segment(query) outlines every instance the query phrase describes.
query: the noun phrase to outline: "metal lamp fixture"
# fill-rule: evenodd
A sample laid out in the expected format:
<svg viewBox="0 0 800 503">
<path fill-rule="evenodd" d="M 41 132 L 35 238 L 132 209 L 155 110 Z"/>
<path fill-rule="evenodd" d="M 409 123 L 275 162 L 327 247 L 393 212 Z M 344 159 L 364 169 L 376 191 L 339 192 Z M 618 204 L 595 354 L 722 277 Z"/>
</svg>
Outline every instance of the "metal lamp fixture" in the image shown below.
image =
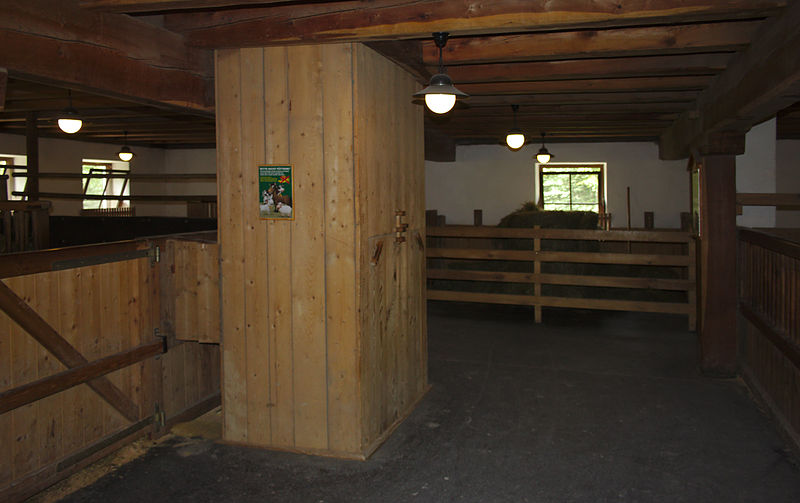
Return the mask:
<svg viewBox="0 0 800 503">
<path fill-rule="evenodd" d="M 59 115 L 57 122 L 60 129 L 67 134 L 73 134 L 80 130 L 82 126 L 82 121 L 76 109 L 72 108 L 71 90 L 68 90 L 69 106 Z"/>
<path fill-rule="evenodd" d="M 443 114 L 451 110 L 455 103 L 457 98 L 465 98 L 469 96 L 455 88 L 451 79 L 446 73 L 443 63 L 442 55 L 442 51 L 448 39 L 449 33 L 445 32 L 435 32 L 433 36 L 435 43 L 439 50 L 439 68 L 438 73 L 432 76 L 429 85 L 424 89 L 413 95 L 416 99 L 424 97 L 426 105 L 432 112 L 439 114 Z"/>
<path fill-rule="evenodd" d="M 536 156 L 537 161 L 542 164 L 547 164 L 551 159 L 554 155 L 550 154 L 546 147 L 545 148 L 544 141 L 545 133 L 543 132 L 541 133 L 542 139 L 542 146 L 539 150 Z"/>
<path fill-rule="evenodd" d="M 135 156 L 135 155 L 132 151 L 127 144 L 127 130 L 124 133 L 125 141 L 124 139 L 125 145 L 117 153 L 119 159 L 125 162 L 131 161 Z"/>
<path fill-rule="evenodd" d="M 521 130 L 517 126 L 517 122 L 516 115 L 519 105 L 513 104 L 511 106 L 513 113 L 513 127 L 508 133 L 506 137 L 506 142 L 509 148 L 513 150 L 518 150 L 523 146 L 525 141 L 525 137 Z"/>
</svg>

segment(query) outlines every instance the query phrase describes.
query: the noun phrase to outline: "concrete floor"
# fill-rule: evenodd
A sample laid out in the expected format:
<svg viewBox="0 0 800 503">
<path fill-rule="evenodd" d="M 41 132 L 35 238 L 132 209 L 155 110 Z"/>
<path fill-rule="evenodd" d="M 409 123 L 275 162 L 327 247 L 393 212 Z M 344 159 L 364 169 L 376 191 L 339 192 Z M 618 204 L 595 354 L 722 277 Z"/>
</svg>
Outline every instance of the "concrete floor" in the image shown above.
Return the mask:
<svg viewBox="0 0 800 503">
<path fill-rule="evenodd" d="M 77 502 L 113 501 L 118 502 L 407 502 L 605 502 L 800 502 L 800 472 L 796 459 L 769 418 L 759 410 L 739 380 L 720 380 L 701 377 L 695 367 L 695 335 L 685 331 L 685 317 L 621 313 L 545 312 L 545 324 L 532 324 L 530 312 L 525 309 L 435 304 L 429 308 L 430 392 L 417 409 L 368 462 L 340 461 L 224 445 L 200 438 L 173 438 L 62 501 Z"/>
</svg>

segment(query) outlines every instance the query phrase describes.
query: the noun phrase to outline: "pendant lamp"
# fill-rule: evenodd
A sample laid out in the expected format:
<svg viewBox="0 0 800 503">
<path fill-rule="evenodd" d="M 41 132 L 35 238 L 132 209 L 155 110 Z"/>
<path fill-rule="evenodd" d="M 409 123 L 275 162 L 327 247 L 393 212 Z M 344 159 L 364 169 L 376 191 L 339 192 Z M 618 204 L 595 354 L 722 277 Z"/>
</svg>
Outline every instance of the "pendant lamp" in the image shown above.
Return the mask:
<svg viewBox="0 0 800 503">
<path fill-rule="evenodd" d="M 65 109 L 62 112 L 59 116 L 57 122 L 60 129 L 67 134 L 73 134 L 80 130 L 82 126 L 82 121 L 77 111 L 72 107 L 71 90 L 68 90 L 69 106 Z"/>
<path fill-rule="evenodd" d="M 117 153 L 119 159 L 125 162 L 131 161 L 135 156 L 135 155 L 132 151 L 127 144 L 127 130 L 124 133 L 124 146 Z"/>
<path fill-rule="evenodd" d="M 452 109 L 455 103 L 457 98 L 465 98 L 469 95 L 458 90 L 453 84 L 452 79 L 447 75 L 443 64 L 442 51 L 448 39 L 449 33 L 445 32 L 435 32 L 433 36 L 435 43 L 439 50 L 439 68 L 438 73 L 432 76 L 429 85 L 424 89 L 413 95 L 413 97 L 418 98 L 424 97 L 426 105 L 431 111 L 438 114 L 442 114 L 446 113 Z"/>
<path fill-rule="evenodd" d="M 517 126 L 517 122 L 516 115 L 519 105 L 513 104 L 511 105 L 513 116 L 513 127 L 508 133 L 506 137 L 506 142 L 509 148 L 513 150 L 518 150 L 523 146 L 525 141 L 525 137 L 521 130 Z"/>
<path fill-rule="evenodd" d="M 536 156 L 537 161 L 541 164 L 547 164 L 551 159 L 554 155 L 550 154 L 546 147 L 545 148 L 544 141 L 545 133 L 543 132 L 541 133 L 542 139 L 542 146 L 539 150 Z"/>
</svg>

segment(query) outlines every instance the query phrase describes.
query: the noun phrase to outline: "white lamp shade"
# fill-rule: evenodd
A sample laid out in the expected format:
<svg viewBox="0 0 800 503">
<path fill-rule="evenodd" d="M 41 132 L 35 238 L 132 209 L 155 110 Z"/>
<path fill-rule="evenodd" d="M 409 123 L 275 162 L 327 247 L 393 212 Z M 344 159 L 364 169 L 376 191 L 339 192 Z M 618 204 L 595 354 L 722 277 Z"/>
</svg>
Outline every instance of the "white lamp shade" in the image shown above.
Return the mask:
<svg viewBox="0 0 800 503">
<path fill-rule="evenodd" d="M 78 119 L 65 117 L 66 118 L 59 118 L 57 122 L 60 129 L 64 132 L 69 134 L 73 134 L 80 130 L 82 126 L 82 120 Z"/>
<path fill-rule="evenodd" d="M 133 152 L 126 152 L 120 151 L 118 154 L 119 159 L 125 162 L 127 162 L 131 161 L 134 156 Z"/>
<path fill-rule="evenodd" d="M 451 110 L 455 104 L 456 100 L 456 96 L 453 94 L 433 94 L 425 94 L 425 102 L 427 107 L 433 112 L 439 114 L 444 114 Z"/>
<path fill-rule="evenodd" d="M 548 153 L 538 153 L 536 157 L 537 161 L 542 164 L 545 164 L 549 162 L 552 156 Z"/>
<path fill-rule="evenodd" d="M 509 148 L 516 150 L 522 147 L 525 141 L 525 138 L 523 134 L 518 132 L 513 132 L 508 134 L 506 138 L 506 142 Z"/>
</svg>

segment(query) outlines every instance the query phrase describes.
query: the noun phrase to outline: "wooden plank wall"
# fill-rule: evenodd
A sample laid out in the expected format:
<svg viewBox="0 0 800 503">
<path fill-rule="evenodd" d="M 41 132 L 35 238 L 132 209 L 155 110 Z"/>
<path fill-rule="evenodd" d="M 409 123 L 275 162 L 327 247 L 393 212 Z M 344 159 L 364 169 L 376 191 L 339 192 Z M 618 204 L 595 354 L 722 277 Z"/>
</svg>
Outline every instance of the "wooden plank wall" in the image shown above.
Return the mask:
<svg viewBox="0 0 800 503">
<path fill-rule="evenodd" d="M 424 236 L 425 232 L 423 106 L 410 105 L 409 97 L 420 87 L 410 76 L 389 61 L 364 48 L 357 52 L 355 77 L 356 131 L 357 214 L 363 229 L 359 236 L 360 296 L 362 336 L 360 349 L 363 361 L 361 371 L 363 420 L 362 443 L 369 450 L 407 414 L 427 389 L 427 354 L 425 304 Z M 396 210 L 406 211 L 401 220 L 409 225 L 402 242 L 395 240 Z"/>
<path fill-rule="evenodd" d="M 359 44 L 219 50 L 216 55 L 217 81 L 218 185 L 221 272 L 224 436 L 227 441 L 307 452 L 363 458 L 365 447 L 361 432 L 362 405 L 359 369 L 359 268 L 357 235 L 365 232 L 373 216 L 356 212 L 356 201 L 367 197 L 358 187 L 355 154 L 354 73 L 370 70 L 369 65 L 383 58 Z M 265 163 L 294 165 L 294 221 L 263 221 L 258 218 L 257 165 Z M 369 151 L 387 148 L 395 138 L 363 133 L 380 144 L 370 144 Z M 393 232 L 393 209 L 381 233 Z M 401 106 L 412 107 L 409 90 Z M 394 98 L 385 111 L 400 105 L 399 98 Z M 389 112 L 385 125 L 397 119 Z M 388 92 L 402 92 L 390 84 Z M 372 87 L 387 83 L 375 80 Z M 415 195 L 423 201 L 424 191 Z M 417 125 L 421 134 L 421 114 Z M 421 149 L 421 143 L 409 146 Z"/>
<path fill-rule="evenodd" d="M 219 343 L 220 326 L 219 321 L 219 253 L 217 244 L 192 240 L 167 239 L 162 257 L 169 261 L 169 265 L 161 270 L 169 272 L 174 291 L 174 329 L 176 339 L 206 343 Z"/>
<path fill-rule="evenodd" d="M 159 294 L 156 268 L 151 265 L 149 257 L 130 260 L 8 278 L 1 280 L 40 314 L 45 320 L 90 361 L 126 350 L 153 340 L 154 329 L 159 323 Z M 0 414 L 0 499 L 14 499 L 31 487 L 59 479 L 57 465 L 65 459 L 125 429 L 131 424 L 87 386 L 83 384 L 4 414 Z M 176 416 L 202 399 L 217 393 L 219 386 L 219 348 L 212 344 L 184 343 L 170 349 L 157 360 L 151 359 L 109 374 L 108 378 L 139 406 L 139 419 L 151 417 L 158 401 L 167 418 Z M 55 374 L 66 368 L 27 333 L 0 311 L 0 392 Z"/>
</svg>

